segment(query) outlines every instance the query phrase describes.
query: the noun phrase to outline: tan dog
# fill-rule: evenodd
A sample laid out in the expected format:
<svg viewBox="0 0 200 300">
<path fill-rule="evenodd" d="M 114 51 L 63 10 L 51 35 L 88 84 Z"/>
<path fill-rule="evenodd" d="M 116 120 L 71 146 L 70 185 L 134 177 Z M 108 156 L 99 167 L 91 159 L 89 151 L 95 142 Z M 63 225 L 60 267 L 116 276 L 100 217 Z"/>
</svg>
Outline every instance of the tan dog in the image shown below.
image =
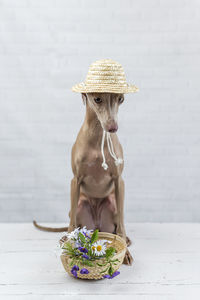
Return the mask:
<svg viewBox="0 0 200 300">
<path fill-rule="evenodd" d="M 104 151 L 109 170 L 102 169 L 102 160 L 101 145 L 103 129 L 108 132 L 112 132 L 111 136 L 115 151 L 117 156 L 123 158 L 123 152 L 116 133 L 118 128 L 117 119 L 118 107 L 124 100 L 123 94 L 109 93 L 89 93 L 81 95 L 86 106 L 86 114 L 84 122 L 80 130 L 75 143 L 72 149 L 72 160 L 71 160 L 74 177 L 71 182 L 71 209 L 69 214 L 70 218 L 70 223 L 68 229 L 69 232 L 79 226 L 81 227 L 85 226 L 89 229 L 98 229 L 105 232 L 115 233 L 126 239 L 126 235 L 124 223 L 124 182 L 121 176 L 123 168 L 123 164 L 116 166 L 114 161 L 108 151 L 107 141 L 104 146 Z M 128 249 L 123 263 L 131 264 L 132 258 Z M 131 241 L 127 238 L 128 244 Z"/>
<path fill-rule="evenodd" d="M 102 127 L 105 131 L 112 132 L 112 139 L 116 155 L 123 158 L 122 148 L 115 133 L 118 127 L 117 122 L 117 114 L 119 105 L 124 101 L 123 94 L 99 93 L 89 93 L 87 94 L 82 94 L 83 99 L 86 104 L 86 115 L 85 120 L 81 128 L 76 141 L 72 149 L 72 168 L 74 175 L 71 184 L 71 206 L 69 232 L 78 226 L 82 227 L 85 226 L 90 229 L 94 229 L 99 228 L 100 231 L 115 233 L 126 239 L 126 234 L 124 224 L 124 183 L 121 175 L 123 168 L 123 164 L 116 166 L 108 151 L 108 146 L 106 142 L 104 147 L 105 155 L 108 166 L 108 170 L 104 170 L 101 165 L 102 164 L 101 143 L 103 131 Z M 132 263 L 132 258 L 128 250 L 124 262 L 128 264 Z"/>
<path fill-rule="evenodd" d="M 105 232 L 116 233 L 126 240 L 128 246 L 130 241 L 126 234 L 124 223 L 124 182 L 121 176 L 123 168 L 123 151 L 116 134 L 118 127 L 117 119 L 118 107 L 124 101 L 124 97 L 123 93 L 137 91 L 136 86 L 128 86 L 125 82 L 122 86 L 122 81 L 124 74 L 121 65 L 111 60 L 103 60 L 96 62 L 92 65 L 87 77 L 88 81 L 88 86 L 81 84 L 75 86 L 73 90 L 82 93 L 83 100 L 86 105 L 86 114 L 84 122 L 80 130 L 75 143 L 72 149 L 72 158 L 71 160 L 74 177 L 71 182 L 71 199 L 70 222 L 69 227 L 59 228 L 49 228 L 38 225 L 34 220 L 34 225 L 40 229 L 50 231 L 63 231 L 67 230 L 70 232 L 79 226 L 81 227 L 85 226 L 89 229 L 98 229 Z M 91 81 L 95 78 L 94 68 L 95 64 L 98 64 L 97 72 L 99 77 L 96 84 L 96 89 L 101 89 L 101 85 L 107 89 L 111 89 L 115 88 L 115 92 L 85 92 L 81 91 L 86 88 L 90 89 L 94 88 Z M 124 260 L 124 264 L 132 264 L 132 257 L 127 248 Z M 119 86 L 112 83 L 116 81 L 116 74 L 118 74 Z M 102 145 L 102 138 L 107 135 L 107 140 Z M 117 157 L 122 159 L 118 164 Z M 117 90 L 125 91 L 118 94 Z M 97 87 L 99 81 L 103 82 Z M 98 69 L 102 68 L 102 74 Z M 103 72 L 107 76 L 102 76 Z M 111 142 L 108 139 L 109 135 Z"/>
</svg>

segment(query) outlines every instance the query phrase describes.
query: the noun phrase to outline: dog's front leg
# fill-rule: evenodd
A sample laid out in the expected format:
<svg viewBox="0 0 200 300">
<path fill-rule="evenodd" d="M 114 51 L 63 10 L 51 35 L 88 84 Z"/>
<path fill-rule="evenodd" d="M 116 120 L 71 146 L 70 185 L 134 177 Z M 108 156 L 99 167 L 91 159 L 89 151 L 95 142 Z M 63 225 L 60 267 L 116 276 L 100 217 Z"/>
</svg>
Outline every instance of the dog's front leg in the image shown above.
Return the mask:
<svg viewBox="0 0 200 300">
<path fill-rule="evenodd" d="M 68 232 L 69 232 L 73 231 L 76 227 L 77 226 L 76 221 L 76 216 L 78 204 L 80 192 L 80 180 L 76 177 L 74 177 L 71 182 L 71 202 L 70 219 L 70 223 L 68 228 Z"/>
<path fill-rule="evenodd" d="M 121 176 L 120 176 L 115 179 L 115 195 L 116 201 L 117 213 L 115 217 L 116 230 L 116 234 L 120 235 L 126 242 L 126 235 L 124 223 L 124 182 Z M 129 265 L 131 265 L 133 261 L 133 259 L 128 249 L 127 248 L 125 255 L 123 263 Z"/>
<path fill-rule="evenodd" d="M 116 230 L 116 234 L 120 235 L 125 241 L 126 239 L 126 234 L 124 224 L 124 182 L 121 176 L 119 176 L 114 180 L 115 184 L 115 193 L 117 212 L 115 218 Z"/>
</svg>

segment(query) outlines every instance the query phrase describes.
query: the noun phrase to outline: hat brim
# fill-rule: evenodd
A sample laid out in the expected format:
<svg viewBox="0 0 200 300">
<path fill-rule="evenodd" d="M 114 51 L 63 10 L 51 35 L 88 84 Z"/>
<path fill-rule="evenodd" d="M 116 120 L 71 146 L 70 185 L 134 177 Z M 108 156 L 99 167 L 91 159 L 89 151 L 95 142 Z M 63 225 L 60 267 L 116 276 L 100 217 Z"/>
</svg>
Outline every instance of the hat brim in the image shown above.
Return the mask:
<svg viewBox="0 0 200 300">
<path fill-rule="evenodd" d="M 139 91 L 139 89 L 134 85 L 121 86 L 117 85 L 103 85 L 99 86 L 97 85 L 93 86 L 85 85 L 82 81 L 82 83 L 76 85 L 72 87 L 72 91 L 74 92 L 83 93 L 123 93 L 121 94 L 130 93 L 134 93 Z"/>
</svg>

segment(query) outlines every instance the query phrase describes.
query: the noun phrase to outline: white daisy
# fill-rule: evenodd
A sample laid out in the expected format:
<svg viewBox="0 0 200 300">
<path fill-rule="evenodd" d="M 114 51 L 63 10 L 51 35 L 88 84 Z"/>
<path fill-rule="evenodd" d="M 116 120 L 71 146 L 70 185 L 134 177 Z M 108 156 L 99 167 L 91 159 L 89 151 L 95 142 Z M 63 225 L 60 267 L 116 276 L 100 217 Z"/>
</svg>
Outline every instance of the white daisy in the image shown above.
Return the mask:
<svg viewBox="0 0 200 300">
<path fill-rule="evenodd" d="M 101 256 L 105 254 L 106 249 L 106 245 L 105 240 L 99 240 L 93 244 L 91 248 L 92 248 L 93 253 L 97 256 Z"/>
<path fill-rule="evenodd" d="M 78 237 L 78 233 L 79 235 L 80 228 L 79 227 L 74 230 L 70 232 L 67 232 L 66 235 L 68 239 L 75 239 L 75 241 Z"/>
</svg>

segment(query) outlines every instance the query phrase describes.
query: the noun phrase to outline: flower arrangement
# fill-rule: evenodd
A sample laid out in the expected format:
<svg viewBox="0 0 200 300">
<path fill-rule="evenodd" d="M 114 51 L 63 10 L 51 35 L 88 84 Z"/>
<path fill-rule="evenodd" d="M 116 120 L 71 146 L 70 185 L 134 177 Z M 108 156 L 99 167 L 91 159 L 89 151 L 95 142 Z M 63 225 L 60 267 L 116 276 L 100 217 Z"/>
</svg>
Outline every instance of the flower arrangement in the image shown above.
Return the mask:
<svg viewBox="0 0 200 300">
<path fill-rule="evenodd" d="M 69 259 L 67 262 L 67 271 L 71 273 L 75 277 L 85 278 L 81 275 L 87 275 L 86 278 L 88 278 L 88 273 L 93 272 L 94 269 L 99 271 L 98 278 L 93 279 L 105 278 L 111 279 L 121 273 L 117 269 L 121 262 L 118 257 L 116 257 L 117 252 L 118 252 L 116 248 L 112 246 L 113 242 L 111 240 L 99 238 L 100 233 L 99 233 L 98 229 L 94 231 L 89 230 L 85 227 L 81 228 L 77 228 L 73 231 L 69 233 L 66 233 L 65 239 L 61 246 L 62 252 L 62 256 L 68 257 Z M 107 234 L 113 236 L 115 235 Z M 89 279 L 93 278 L 91 277 Z"/>
</svg>

